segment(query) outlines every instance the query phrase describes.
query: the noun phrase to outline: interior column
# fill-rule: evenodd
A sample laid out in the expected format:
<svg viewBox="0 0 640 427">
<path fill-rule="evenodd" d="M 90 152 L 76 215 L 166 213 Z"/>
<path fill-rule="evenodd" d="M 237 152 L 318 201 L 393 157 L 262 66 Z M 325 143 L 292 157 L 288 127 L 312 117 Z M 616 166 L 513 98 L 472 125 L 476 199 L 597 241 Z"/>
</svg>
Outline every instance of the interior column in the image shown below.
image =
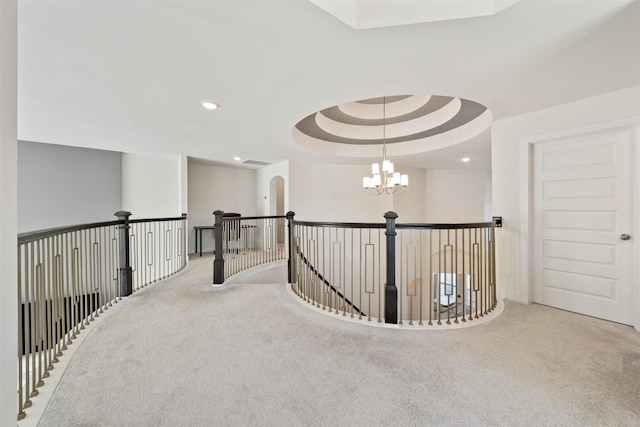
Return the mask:
<svg viewBox="0 0 640 427">
<path fill-rule="evenodd" d="M 17 360 L 17 240 L 17 0 L 1 0 L 0 5 L 0 296 L 0 425 L 5 426 L 16 425 L 17 409 Z"/>
</svg>

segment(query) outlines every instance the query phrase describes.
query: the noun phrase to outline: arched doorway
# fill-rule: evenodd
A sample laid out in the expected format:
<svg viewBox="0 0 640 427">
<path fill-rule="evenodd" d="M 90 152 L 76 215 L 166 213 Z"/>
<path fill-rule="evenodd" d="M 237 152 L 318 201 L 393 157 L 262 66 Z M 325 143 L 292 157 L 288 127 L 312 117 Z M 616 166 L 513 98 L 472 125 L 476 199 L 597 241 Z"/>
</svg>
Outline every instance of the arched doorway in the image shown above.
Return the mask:
<svg viewBox="0 0 640 427">
<path fill-rule="evenodd" d="M 280 216 L 285 214 L 284 209 L 284 178 L 280 176 L 274 176 L 270 182 L 270 194 L 269 201 L 270 205 L 269 209 L 270 215 L 275 215 Z M 284 244 L 284 222 L 282 222 L 282 226 L 278 227 L 277 240 L 278 244 Z"/>
</svg>

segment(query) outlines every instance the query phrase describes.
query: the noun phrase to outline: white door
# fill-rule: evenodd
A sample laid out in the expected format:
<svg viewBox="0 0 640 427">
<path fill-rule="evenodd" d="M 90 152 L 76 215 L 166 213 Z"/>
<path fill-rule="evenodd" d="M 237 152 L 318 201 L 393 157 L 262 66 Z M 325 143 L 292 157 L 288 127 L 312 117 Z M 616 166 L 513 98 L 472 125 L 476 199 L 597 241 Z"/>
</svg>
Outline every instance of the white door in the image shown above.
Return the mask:
<svg viewBox="0 0 640 427">
<path fill-rule="evenodd" d="M 634 230 L 632 172 L 633 152 L 633 133 L 629 129 L 534 144 L 534 160 L 533 301 L 539 303 L 625 324 L 632 324 L 633 249 Z"/>
</svg>

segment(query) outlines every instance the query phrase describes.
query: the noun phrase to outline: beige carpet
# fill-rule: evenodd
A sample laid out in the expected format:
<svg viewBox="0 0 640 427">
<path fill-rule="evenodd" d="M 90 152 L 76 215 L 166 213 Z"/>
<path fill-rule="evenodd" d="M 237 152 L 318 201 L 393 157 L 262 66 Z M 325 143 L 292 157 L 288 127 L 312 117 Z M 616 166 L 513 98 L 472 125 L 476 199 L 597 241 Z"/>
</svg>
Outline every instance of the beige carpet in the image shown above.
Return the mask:
<svg viewBox="0 0 640 427">
<path fill-rule="evenodd" d="M 40 426 L 390 426 L 640 426 L 640 335 L 629 327 L 536 305 L 529 306 L 507 302 L 504 313 L 491 322 L 471 328 L 448 331 L 403 331 L 356 325 L 318 314 L 294 300 L 283 284 L 250 283 L 211 287 L 211 257 L 196 257 L 185 272 L 129 297 L 109 316 L 100 320 L 75 353 L 40 422 Z"/>
</svg>

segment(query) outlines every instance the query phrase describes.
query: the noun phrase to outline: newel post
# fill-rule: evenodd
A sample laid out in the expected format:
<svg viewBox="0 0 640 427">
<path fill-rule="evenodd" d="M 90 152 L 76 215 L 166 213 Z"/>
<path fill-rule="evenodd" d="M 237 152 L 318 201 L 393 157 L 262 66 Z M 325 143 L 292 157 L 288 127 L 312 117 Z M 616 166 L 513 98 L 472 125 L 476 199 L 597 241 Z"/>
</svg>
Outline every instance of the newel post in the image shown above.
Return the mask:
<svg viewBox="0 0 640 427">
<path fill-rule="evenodd" d="M 395 282 L 396 273 L 395 272 L 395 238 L 396 234 L 395 227 L 395 221 L 398 216 L 396 212 L 389 212 L 385 213 L 386 225 L 386 272 L 385 295 L 385 323 L 398 324 L 397 313 L 397 299 L 398 301 L 397 288 Z"/>
<path fill-rule="evenodd" d="M 130 260 L 130 244 L 129 229 L 130 231 L 129 218 L 132 212 L 124 211 L 119 211 L 114 214 L 121 223 L 119 226 L 119 275 L 120 297 L 132 295 L 132 270 Z"/>
<path fill-rule="evenodd" d="M 213 266 L 213 284 L 224 284 L 224 260 L 222 247 L 223 245 L 223 227 L 222 222 L 224 211 L 216 210 L 213 214 L 215 215 L 214 230 L 214 254 L 215 254 Z"/>
<path fill-rule="evenodd" d="M 294 249 L 295 239 L 294 239 L 292 222 L 295 214 L 292 210 L 286 213 L 286 218 L 288 222 L 288 283 L 291 284 L 296 276 L 294 258 Z"/>
</svg>

